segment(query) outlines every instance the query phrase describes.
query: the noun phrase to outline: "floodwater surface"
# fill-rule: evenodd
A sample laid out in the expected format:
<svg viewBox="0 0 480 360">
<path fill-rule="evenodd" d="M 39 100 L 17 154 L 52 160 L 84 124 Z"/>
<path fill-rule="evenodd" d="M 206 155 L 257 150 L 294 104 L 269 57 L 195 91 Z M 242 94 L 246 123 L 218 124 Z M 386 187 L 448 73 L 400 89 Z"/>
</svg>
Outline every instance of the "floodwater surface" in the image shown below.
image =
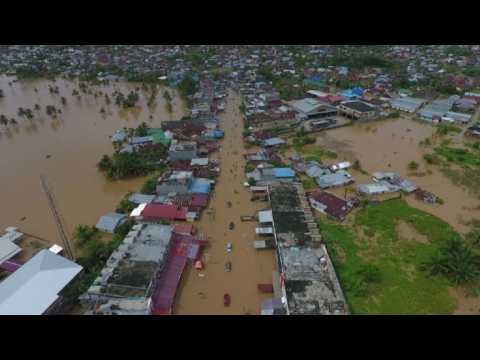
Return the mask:
<svg viewBox="0 0 480 360">
<path fill-rule="evenodd" d="M 57 243 L 61 245 L 56 226 L 40 182 L 40 174 L 45 175 L 52 189 L 59 210 L 70 234 L 78 224 L 94 225 L 103 214 L 113 211 L 121 198 L 131 191 L 138 191 L 145 179 L 141 178 L 115 182 L 109 181 L 96 169 L 96 164 L 103 154 L 111 154 L 113 150 L 109 136 L 122 127 L 135 127 L 143 120 L 151 126 L 160 126 L 162 120 L 177 119 L 184 115 L 185 110 L 179 96 L 171 90 L 173 110 L 172 114 L 167 113 L 162 88 L 157 95 L 155 108 L 148 108 L 146 104 L 149 94 L 140 90 L 140 100 L 136 108 L 121 111 L 115 104 L 112 92 L 118 90 L 125 94 L 140 85 L 128 83 L 113 83 L 107 86 L 89 86 L 90 94 L 81 93 L 81 98 L 71 95 L 74 89 L 80 90 L 77 82 L 60 79 L 54 82 L 45 80 L 25 82 L 15 82 L 13 77 L 0 77 L 0 87 L 6 96 L 0 100 L 0 113 L 17 120 L 19 125 L 0 125 L 0 184 L 1 188 L 0 227 L 15 226 L 25 232 L 47 240 L 47 244 Z M 34 120 L 21 119 L 17 114 L 19 107 L 33 109 L 36 103 L 42 108 L 34 113 Z M 46 114 L 45 107 L 52 104 L 63 112 L 55 119 Z M 59 95 L 49 93 L 49 85 L 59 87 Z M 105 93 L 110 94 L 111 105 L 105 103 Z M 61 96 L 66 98 L 67 104 L 62 106 Z M 99 114 L 102 107 L 107 111 L 105 115 Z M 94 96 L 99 91 L 102 95 Z"/>
<path fill-rule="evenodd" d="M 399 118 L 372 123 L 357 124 L 320 133 L 317 138 L 317 144 L 336 151 L 338 155 L 338 159 L 329 161 L 331 162 L 347 160 L 352 162 L 358 159 L 363 170 L 371 174 L 378 171 L 393 171 L 412 181 L 418 186 L 437 195 L 443 200 L 444 204 L 430 205 L 417 200 L 413 195 L 405 197 L 410 205 L 435 215 L 446 221 L 458 231 L 464 233 L 469 232 L 468 221 L 480 217 L 480 201 L 477 196 L 472 196 L 467 189 L 455 185 L 434 166 L 428 165 L 423 158 L 424 154 L 432 152 L 432 148 L 425 148 L 418 143 L 433 135 L 436 129 L 433 125 L 420 123 L 411 119 Z M 371 176 L 352 170 L 351 172 L 358 184 L 371 182 Z M 408 164 L 412 161 L 419 163 L 419 168 L 414 171 L 408 169 Z"/>
</svg>

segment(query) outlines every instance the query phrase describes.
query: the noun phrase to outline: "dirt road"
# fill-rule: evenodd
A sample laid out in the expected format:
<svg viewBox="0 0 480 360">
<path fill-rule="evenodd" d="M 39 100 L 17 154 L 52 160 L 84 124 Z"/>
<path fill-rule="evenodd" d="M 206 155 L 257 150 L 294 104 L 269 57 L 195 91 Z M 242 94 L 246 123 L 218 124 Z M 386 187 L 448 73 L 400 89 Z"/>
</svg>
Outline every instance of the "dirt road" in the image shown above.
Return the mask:
<svg viewBox="0 0 480 360">
<path fill-rule="evenodd" d="M 221 126 L 225 132 L 225 138 L 221 143 L 221 151 L 212 157 L 221 160 L 221 172 L 209 205 L 212 213 L 204 212 L 200 221 L 195 224 L 210 242 L 203 255 L 204 270 L 199 271 L 190 266 L 183 277 L 174 308 L 174 314 L 259 314 L 262 301 L 272 296 L 258 293 L 257 283 L 272 283 L 272 271 L 276 269 L 274 250 L 256 251 L 253 246 L 256 222 L 240 222 L 240 215 L 255 215 L 256 211 L 266 207 L 267 203 L 250 202 L 250 194 L 242 185 L 245 180 L 244 171 L 245 161 L 242 155 L 245 151 L 242 137 L 243 125 L 239 110 L 240 100 L 239 96 L 231 93 L 225 112 L 220 116 Z M 223 293 L 231 294 L 231 307 L 223 307 Z M 224 272 L 224 266 L 227 261 L 232 262 L 232 272 Z M 230 241 L 233 245 L 233 251 L 227 254 L 227 245 Z M 229 225 L 232 221 L 236 226 L 230 231 Z"/>
</svg>

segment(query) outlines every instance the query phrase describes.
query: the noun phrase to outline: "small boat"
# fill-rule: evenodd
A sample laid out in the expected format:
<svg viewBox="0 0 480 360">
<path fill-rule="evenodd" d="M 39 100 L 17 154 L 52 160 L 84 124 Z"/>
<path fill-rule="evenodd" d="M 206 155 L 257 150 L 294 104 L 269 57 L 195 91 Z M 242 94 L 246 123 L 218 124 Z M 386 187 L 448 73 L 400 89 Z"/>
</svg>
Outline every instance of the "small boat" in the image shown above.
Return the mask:
<svg viewBox="0 0 480 360">
<path fill-rule="evenodd" d="M 231 296 L 227 293 L 225 293 L 224 296 L 224 306 L 228 307 L 229 305 L 230 307 L 231 300 Z"/>
<path fill-rule="evenodd" d="M 231 262 L 226 262 L 225 265 L 224 270 L 225 268 L 225 272 L 231 272 L 232 268 L 232 266 Z"/>
<path fill-rule="evenodd" d="M 230 243 L 227 243 L 227 251 L 229 254 L 232 250 L 232 243 L 228 242 Z"/>
<path fill-rule="evenodd" d="M 229 225 L 229 229 L 232 230 L 234 229 L 235 225 L 232 221 Z"/>
</svg>

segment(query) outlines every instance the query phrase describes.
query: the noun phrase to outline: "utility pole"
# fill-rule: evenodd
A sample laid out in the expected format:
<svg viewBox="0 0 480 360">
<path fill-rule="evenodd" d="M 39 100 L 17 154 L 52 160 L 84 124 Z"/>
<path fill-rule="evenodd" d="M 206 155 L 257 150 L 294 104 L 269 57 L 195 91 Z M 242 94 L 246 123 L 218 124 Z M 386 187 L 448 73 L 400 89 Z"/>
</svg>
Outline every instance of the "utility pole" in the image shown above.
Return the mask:
<svg viewBox="0 0 480 360">
<path fill-rule="evenodd" d="M 64 247 L 66 255 L 70 260 L 75 261 L 75 256 L 68 235 L 57 206 L 51 190 L 44 175 L 40 175 L 42 187 L 46 195 L 49 205 L 51 211 L 55 221 L 59 235 Z"/>
</svg>

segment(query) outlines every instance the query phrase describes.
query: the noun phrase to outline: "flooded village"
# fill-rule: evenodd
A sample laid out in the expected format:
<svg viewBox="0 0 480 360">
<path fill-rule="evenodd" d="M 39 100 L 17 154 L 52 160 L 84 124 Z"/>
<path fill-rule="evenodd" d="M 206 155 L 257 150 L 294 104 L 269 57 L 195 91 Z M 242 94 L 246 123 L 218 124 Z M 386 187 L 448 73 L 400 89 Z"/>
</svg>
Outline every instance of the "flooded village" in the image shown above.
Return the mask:
<svg viewBox="0 0 480 360">
<path fill-rule="evenodd" d="M 480 82 L 473 70 L 480 66 L 480 47 L 463 48 L 399 46 L 365 49 L 366 53 L 351 53 L 348 47 L 318 46 L 175 46 L 113 47 L 62 47 L 58 49 L 10 47 L 0 65 L 5 74 L 0 79 L 0 161 L 3 169 L 0 181 L 4 188 L 0 224 L 6 233 L 0 239 L 0 313 L 4 314 L 191 315 L 479 314 L 480 310 L 479 214 L 480 145 Z M 46 295 L 33 304 L 25 300 L 41 279 L 52 281 Z M 48 55 L 51 62 L 27 64 L 25 52 L 32 58 Z M 56 272 L 45 273 L 34 264 L 49 262 Z M 150 60 L 136 70 L 130 65 L 146 58 Z M 71 59 L 70 67 L 59 59 Z"/>
</svg>

